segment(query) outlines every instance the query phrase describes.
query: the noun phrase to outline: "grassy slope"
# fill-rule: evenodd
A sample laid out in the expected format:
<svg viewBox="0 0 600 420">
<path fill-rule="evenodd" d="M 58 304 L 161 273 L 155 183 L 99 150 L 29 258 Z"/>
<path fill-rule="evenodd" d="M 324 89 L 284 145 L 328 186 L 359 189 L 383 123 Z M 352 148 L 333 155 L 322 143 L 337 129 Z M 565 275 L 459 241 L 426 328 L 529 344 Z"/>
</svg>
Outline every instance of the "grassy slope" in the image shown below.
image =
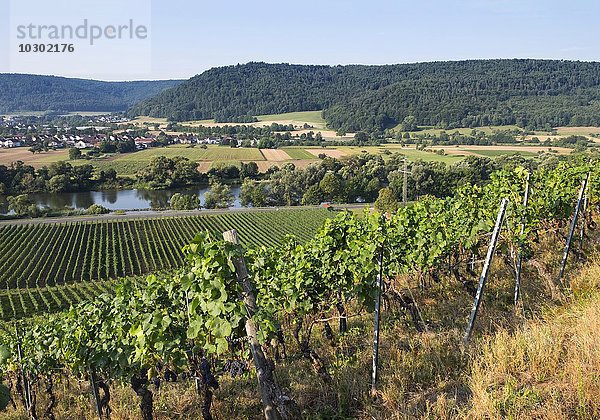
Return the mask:
<svg viewBox="0 0 600 420">
<path fill-rule="evenodd" d="M 468 384 L 473 394 L 469 415 L 476 418 L 488 417 L 523 418 L 600 418 L 600 293 L 596 290 L 600 283 L 600 261 L 585 268 L 572 286 L 576 292 L 567 306 L 548 311 L 540 320 L 531 322 L 512 333 L 504 329 L 484 342 L 482 353 L 473 366 Z"/>
<path fill-rule="evenodd" d="M 256 117 L 259 121 L 263 122 L 267 122 L 271 121 L 275 122 L 284 121 L 291 121 L 297 124 L 302 124 L 307 123 L 315 126 L 316 127 L 324 128 L 326 123 L 322 116 L 322 111 L 305 111 L 303 112 L 293 112 L 281 114 L 261 115 Z"/>
</svg>

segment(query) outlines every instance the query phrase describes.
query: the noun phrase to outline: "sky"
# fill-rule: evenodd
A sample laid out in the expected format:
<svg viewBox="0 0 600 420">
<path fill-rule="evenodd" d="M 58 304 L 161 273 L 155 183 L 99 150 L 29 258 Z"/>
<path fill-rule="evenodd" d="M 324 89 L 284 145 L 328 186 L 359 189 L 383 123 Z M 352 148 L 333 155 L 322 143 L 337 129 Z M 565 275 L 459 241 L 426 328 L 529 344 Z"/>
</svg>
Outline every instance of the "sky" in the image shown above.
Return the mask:
<svg viewBox="0 0 600 420">
<path fill-rule="evenodd" d="M 19 72 L 110 80 L 165 79 L 188 78 L 212 67 L 257 61 L 308 64 L 384 64 L 488 58 L 534 58 L 600 61 L 600 2 L 596 0 L 387 0 L 313 0 L 293 1 L 256 0 L 252 1 L 128 0 L 0 0 L 0 56 L 0 72 Z M 60 25 L 81 23 L 84 18 L 103 27 L 131 21 L 147 26 L 148 36 L 144 39 L 98 40 L 92 47 L 88 41 L 76 40 L 74 53 L 36 54 L 17 51 L 17 44 L 38 42 L 31 39 L 16 39 L 18 25 Z"/>
</svg>

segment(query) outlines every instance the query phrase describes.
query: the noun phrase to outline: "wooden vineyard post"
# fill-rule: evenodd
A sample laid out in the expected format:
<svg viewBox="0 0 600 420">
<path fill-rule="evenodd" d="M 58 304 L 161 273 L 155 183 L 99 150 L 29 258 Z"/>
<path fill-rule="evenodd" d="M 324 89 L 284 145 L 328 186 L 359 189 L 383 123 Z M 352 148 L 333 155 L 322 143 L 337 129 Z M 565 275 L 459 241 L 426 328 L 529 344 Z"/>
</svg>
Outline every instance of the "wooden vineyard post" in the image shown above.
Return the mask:
<svg viewBox="0 0 600 420">
<path fill-rule="evenodd" d="M 522 266 L 522 252 L 519 246 L 516 268 L 515 279 L 514 304 L 516 308 L 520 295 L 521 272 Z M 530 181 L 531 173 L 528 173 L 526 181 L 526 185 L 525 190 L 523 201 L 523 207 L 526 211 L 528 203 L 530 188 Z M 520 228 L 520 235 L 522 236 L 525 230 L 525 222 L 523 221 Z"/>
<path fill-rule="evenodd" d="M 508 201 L 505 197 L 502 201 L 497 217 L 488 248 L 487 254 L 480 278 L 479 284 L 470 316 L 464 340 L 465 344 L 469 342 L 474 325 L 481 302 L 486 281 L 488 277 L 490 268 L 493 258 L 506 211 Z"/>
<path fill-rule="evenodd" d="M 99 419 L 102 420 L 102 407 L 100 399 L 98 388 L 98 382 L 95 370 L 92 366 L 89 369 L 90 382 L 91 388 L 95 403 L 96 411 Z"/>
<path fill-rule="evenodd" d="M 381 317 L 380 312 L 383 277 L 384 261 L 384 253 L 385 239 L 380 248 L 378 258 L 378 271 L 376 285 L 376 292 L 374 316 L 374 326 L 373 349 L 372 371 L 371 386 L 371 394 L 375 396 L 378 377 L 379 343 L 380 323 Z M 384 229 L 386 220 L 385 215 L 382 215 L 381 219 L 382 227 Z"/>
<path fill-rule="evenodd" d="M 559 273 L 558 280 L 562 285 L 562 280 L 566 266 L 573 236 L 576 226 L 584 195 L 590 175 L 589 171 L 582 184 L 574 211 L 569 232 L 564 250 Z"/>
<path fill-rule="evenodd" d="M 245 324 L 246 334 L 249 340 L 250 348 L 257 374 L 258 383 L 266 419 L 293 419 L 300 418 L 300 410 L 294 401 L 284 393 L 275 381 L 272 362 L 268 360 L 257 338 L 257 326 L 252 317 L 256 313 L 257 307 L 255 292 L 248 275 L 246 264 L 243 256 L 236 229 L 222 233 L 225 240 L 238 246 L 239 256 L 232 260 L 236 273 L 237 281 L 243 291 L 243 301 L 248 314 Z"/>
<path fill-rule="evenodd" d="M 24 397 L 25 407 L 26 411 L 31 415 L 32 403 L 30 385 L 28 379 L 27 374 L 23 366 L 23 358 L 22 343 L 18 327 L 19 326 L 15 325 L 15 332 L 17 344 L 17 353 L 19 361 L 20 371 L 22 381 Z"/>
</svg>

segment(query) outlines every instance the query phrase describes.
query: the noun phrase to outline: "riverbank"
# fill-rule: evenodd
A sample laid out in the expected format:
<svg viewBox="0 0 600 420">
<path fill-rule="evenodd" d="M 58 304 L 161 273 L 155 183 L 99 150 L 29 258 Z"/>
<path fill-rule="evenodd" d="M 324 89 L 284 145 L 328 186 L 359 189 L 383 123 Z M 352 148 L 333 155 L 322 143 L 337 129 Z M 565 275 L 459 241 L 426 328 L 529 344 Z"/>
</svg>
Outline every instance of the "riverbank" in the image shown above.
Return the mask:
<svg viewBox="0 0 600 420">
<path fill-rule="evenodd" d="M 178 210 L 136 210 L 128 211 L 124 213 L 116 212 L 100 215 L 92 215 L 70 216 L 52 217 L 21 219 L 14 219 L 0 220 L 0 226 L 36 224 L 52 224 L 72 222 L 93 222 L 105 220 L 123 220 L 146 219 L 169 218 L 176 217 L 218 214 L 251 212 L 269 212 L 283 210 L 303 210 L 324 208 L 321 206 L 289 206 L 284 207 L 248 207 L 221 209 Z M 366 207 L 372 207 L 371 204 L 359 203 L 361 204 L 344 204 L 334 205 L 332 209 L 345 209 L 353 211 L 360 211 Z"/>
</svg>

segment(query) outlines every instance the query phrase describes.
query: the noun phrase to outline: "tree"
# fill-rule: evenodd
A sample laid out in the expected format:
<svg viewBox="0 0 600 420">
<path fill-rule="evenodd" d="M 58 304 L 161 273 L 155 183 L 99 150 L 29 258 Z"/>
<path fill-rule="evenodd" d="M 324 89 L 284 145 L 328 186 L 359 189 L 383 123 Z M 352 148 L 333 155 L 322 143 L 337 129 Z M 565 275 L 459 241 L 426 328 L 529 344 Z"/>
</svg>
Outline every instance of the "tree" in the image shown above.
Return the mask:
<svg viewBox="0 0 600 420">
<path fill-rule="evenodd" d="M 8 209 L 13 211 L 19 216 L 23 216 L 28 215 L 32 217 L 36 217 L 41 213 L 39 209 L 33 201 L 26 194 L 22 194 L 14 197 L 8 197 Z"/>
<path fill-rule="evenodd" d="M 215 180 L 213 180 L 210 185 L 210 190 L 206 192 L 204 197 L 205 201 L 204 206 L 207 208 L 227 208 L 233 206 L 234 197 L 231 191 L 230 187 Z"/>
<path fill-rule="evenodd" d="M 242 185 L 240 195 L 240 201 L 243 206 L 262 207 L 266 205 L 267 199 L 267 195 L 265 190 L 264 183 L 253 181 L 249 179 L 245 179 Z"/>
<path fill-rule="evenodd" d="M 28 149 L 32 154 L 39 153 L 41 153 L 44 149 L 44 148 L 41 144 L 37 143 Z"/>
<path fill-rule="evenodd" d="M 172 159 L 163 156 L 159 156 L 152 159 L 148 165 L 138 172 L 137 179 L 143 183 L 147 183 L 150 188 L 155 189 L 164 189 L 172 187 L 189 185 L 200 180 L 201 175 L 197 169 L 197 163 L 182 157 L 176 157 Z"/>
<path fill-rule="evenodd" d="M 344 201 L 345 192 L 342 181 L 336 174 L 332 172 L 328 172 L 319 183 L 319 188 L 323 194 L 323 198 L 330 201 L 336 202 L 340 202 Z"/>
<path fill-rule="evenodd" d="M 317 205 L 323 202 L 323 194 L 320 189 L 318 183 L 309 187 L 306 191 L 302 197 L 302 205 Z"/>
<path fill-rule="evenodd" d="M 240 179 L 251 178 L 255 177 L 259 174 L 259 170 L 258 166 L 256 162 L 252 161 L 247 163 L 242 162 L 241 165 L 239 172 Z"/>
<path fill-rule="evenodd" d="M 104 170 L 100 171 L 99 178 L 101 182 L 109 181 L 113 181 L 117 179 L 117 175 L 118 175 L 116 170 L 112 168 L 111 168 Z"/>
<path fill-rule="evenodd" d="M 407 132 L 416 131 L 418 127 L 417 126 L 417 121 L 415 116 L 411 115 L 410 115 L 406 117 L 405 117 L 401 125 L 401 130 Z"/>
<path fill-rule="evenodd" d="M 65 175 L 56 175 L 51 178 L 48 182 L 48 190 L 51 192 L 62 192 L 70 190 L 70 182 L 69 178 Z"/>
<path fill-rule="evenodd" d="M 395 213 L 398 209 L 399 205 L 395 198 L 393 193 L 391 189 L 386 187 L 380 190 L 378 196 L 377 200 L 375 202 L 375 209 L 379 211 L 384 212 Z"/>
<path fill-rule="evenodd" d="M 72 160 L 82 159 L 82 154 L 80 150 L 77 148 L 73 147 L 69 149 L 69 159 Z"/>
<path fill-rule="evenodd" d="M 360 144 L 367 142 L 369 139 L 369 138 L 368 134 L 363 131 L 360 131 L 356 133 L 354 137 L 355 141 Z"/>
<path fill-rule="evenodd" d="M 198 196 L 189 194 L 176 193 L 172 195 L 170 201 L 170 205 L 171 209 L 176 210 L 194 210 L 200 208 L 200 201 Z"/>
</svg>

